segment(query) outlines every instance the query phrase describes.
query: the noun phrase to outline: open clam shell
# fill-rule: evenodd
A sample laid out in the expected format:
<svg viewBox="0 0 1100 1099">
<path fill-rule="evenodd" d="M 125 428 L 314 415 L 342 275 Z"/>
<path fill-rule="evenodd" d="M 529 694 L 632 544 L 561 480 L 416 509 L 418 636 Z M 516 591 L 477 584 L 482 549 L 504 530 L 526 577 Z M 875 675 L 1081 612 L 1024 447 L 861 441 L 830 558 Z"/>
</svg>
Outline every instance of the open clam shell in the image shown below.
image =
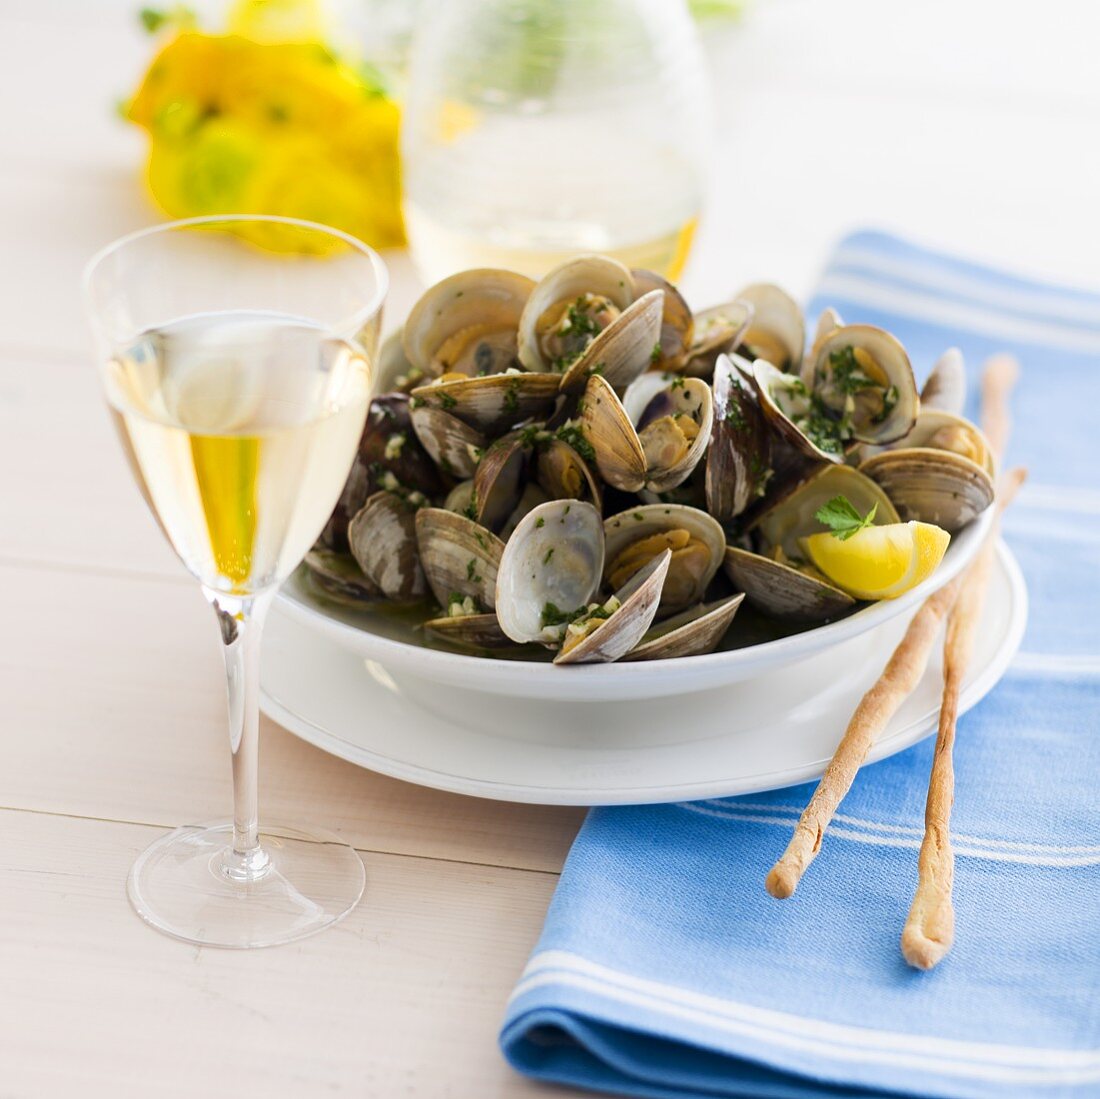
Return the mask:
<svg viewBox="0 0 1100 1099">
<path fill-rule="evenodd" d="M 554 664 L 595 663 L 607 663 L 619 660 L 635 649 L 650 627 L 657 612 L 672 553 L 666 550 L 635 574 L 615 595 L 619 605 L 606 619 L 597 619 L 591 629 L 579 640 L 571 644 L 568 630 L 563 648 L 554 659 Z"/>
<path fill-rule="evenodd" d="M 843 326 L 843 321 L 839 313 L 833 307 L 826 307 L 819 316 L 815 328 L 812 344 L 811 357 L 815 355 L 823 341 L 836 329 Z"/>
<path fill-rule="evenodd" d="M 547 628 L 546 614 L 549 609 L 569 613 L 590 603 L 599 586 L 604 564 L 603 525 L 598 510 L 590 504 L 579 501 L 550 501 L 535 508 L 522 519 L 506 543 L 498 569 L 495 599 L 496 612 L 502 629 L 507 636 L 519 643 L 537 642 L 557 645 L 557 632 Z"/>
<path fill-rule="evenodd" d="M 860 442 L 885 443 L 901 438 L 912 428 L 919 409 L 919 398 L 908 355 L 899 341 L 888 332 L 871 325 L 844 325 L 834 329 L 819 342 L 813 355 L 803 364 L 802 381 L 824 409 L 847 424 L 847 435 Z"/>
<path fill-rule="evenodd" d="M 412 365 L 405 354 L 403 346 L 403 329 L 398 329 L 390 334 L 382 343 L 378 352 L 372 379 L 373 391 L 381 394 L 402 393 L 424 380 L 426 374 Z"/>
<path fill-rule="evenodd" d="M 305 555 L 304 564 L 310 580 L 328 598 L 348 606 L 359 606 L 377 601 L 382 595 L 381 590 L 361 570 L 355 560 L 344 554 L 316 547 Z"/>
<path fill-rule="evenodd" d="M 421 405 L 411 410 L 411 424 L 421 444 L 441 470 L 450 477 L 468 478 L 473 476 L 481 455 L 488 443 L 486 436 L 480 431 L 442 409 Z"/>
<path fill-rule="evenodd" d="M 804 623 L 821 622 L 839 616 L 854 606 L 854 599 L 821 577 L 810 575 L 788 565 L 737 547 L 730 546 L 725 550 L 724 569 L 736 588 L 741 591 L 752 605 L 767 615 L 786 621 Z"/>
<path fill-rule="evenodd" d="M 894 503 L 902 519 L 933 523 L 952 533 L 969 523 L 992 503 L 995 495 L 993 458 L 987 440 L 978 428 L 970 422 L 946 412 L 930 409 L 921 412 L 912 431 L 899 442 L 868 457 L 860 464 L 859 471 L 878 483 Z"/>
<path fill-rule="evenodd" d="M 474 376 L 500 373 L 517 364 L 519 319 L 536 283 L 524 276 L 507 270 L 484 268 L 461 272 L 444 279 L 427 290 L 412 308 L 403 330 L 402 343 L 407 361 L 430 378 L 451 372 Z"/>
<path fill-rule="evenodd" d="M 646 455 L 630 418 L 611 385 L 602 376 L 594 375 L 588 381 L 581 410 L 582 432 L 593 448 L 597 467 L 601 476 L 606 483 L 625 492 L 637 492 L 645 486 L 647 467 Z"/>
<path fill-rule="evenodd" d="M 678 289 L 670 282 L 655 272 L 643 269 L 632 269 L 635 285 L 635 294 L 639 298 L 655 290 L 663 291 L 663 307 L 657 346 L 660 354 L 650 356 L 650 365 L 656 369 L 674 371 L 681 371 L 694 341 L 694 318 L 690 308 Z"/>
<path fill-rule="evenodd" d="M 567 261 L 547 273 L 533 289 L 521 315 L 518 330 L 518 358 L 529 371 L 562 373 L 562 361 L 582 353 L 593 337 L 624 311 L 636 299 L 633 277 L 626 266 L 606 256 L 584 255 Z M 567 312 L 570 306 L 587 297 L 598 299 L 602 307 L 597 315 L 586 319 L 590 322 L 568 329 Z"/>
<path fill-rule="evenodd" d="M 636 647 L 630 651 L 624 659 L 628 661 L 667 659 L 706 654 L 714 651 L 728 630 L 745 596 L 741 593 L 707 604 L 698 604 L 651 627 Z"/>
<path fill-rule="evenodd" d="M 570 499 L 587 500 L 599 508 L 602 503 L 602 487 L 585 460 L 572 445 L 559 438 L 552 438 L 538 449 L 535 461 L 535 479 L 551 499 Z"/>
<path fill-rule="evenodd" d="M 492 531 L 500 531 L 518 504 L 524 488 L 524 480 L 530 449 L 522 430 L 516 430 L 494 441 L 485 451 L 477 466 L 474 478 L 473 501 L 478 523 Z"/>
<path fill-rule="evenodd" d="M 961 351 L 953 346 L 943 353 L 933 366 L 920 394 L 920 410 L 934 410 L 946 412 L 958 416 L 962 415 L 966 403 L 967 383 L 964 360 Z"/>
<path fill-rule="evenodd" d="M 400 496 L 392 492 L 380 491 L 371 496 L 349 524 L 348 535 L 350 550 L 363 573 L 389 600 L 404 602 L 420 599 L 426 594 L 427 586 L 419 561 L 415 525 L 416 508 Z"/>
<path fill-rule="evenodd" d="M 764 358 L 785 372 L 798 373 L 802 363 L 805 340 L 805 324 L 801 308 L 788 293 L 776 285 L 767 283 L 755 283 L 743 288 L 734 297 L 751 305 L 753 312 L 752 319 L 737 348 L 744 357 L 754 360 Z"/>
<path fill-rule="evenodd" d="M 559 382 L 556 376 L 516 372 L 469 378 L 444 376 L 437 382 L 413 389 L 412 397 L 424 406 L 445 411 L 481 432 L 491 435 L 497 434 L 531 418 L 544 418 L 552 409 L 558 396 Z"/>
<path fill-rule="evenodd" d="M 610 517 L 604 523 L 605 545 L 604 578 L 610 588 L 621 587 L 633 572 L 668 548 L 672 549 L 672 558 L 662 594 L 661 609 L 664 614 L 671 614 L 703 601 L 707 589 L 722 563 L 726 541 L 721 525 L 704 511 L 684 505 L 658 503 L 639 506 Z"/>
<path fill-rule="evenodd" d="M 429 586 L 440 605 L 446 609 L 455 594 L 475 600 L 480 609 L 492 611 L 495 604 L 496 577 L 505 544 L 490 531 L 465 516 L 439 508 L 422 508 L 416 513 L 415 524 L 420 563 Z"/>
<path fill-rule="evenodd" d="M 740 343 L 752 320 L 753 308 L 749 302 L 737 300 L 728 303 L 707 308 L 696 314 L 692 345 L 687 356 L 683 371 L 687 375 L 708 378 L 712 376 L 719 355 L 730 352 Z"/>
<path fill-rule="evenodd" d="M 600 373 L 616 390 L 622 390 L 647 370 L 655 360 L 654 351 L 659 348 L 662 319 L 662 292 L 655 290 L 637 299 L 590 342 L 581 354 L 566 369 L 561 379 L 561 390 L 569 395 L 584 391 L 588 377 Z"/>
<path fill-rule="evenodd" d="M 770 427 L 783 442 L 810 461 L 840 463 L 844 461 L 844 446 L 828 425 L 821 424 L 815 414 L 812 395 L 800 377 L 783 372 L 766 360 L 758 359 L 752 365 L 752 374 L 758 394 L 760 406 Z"/>
<path fill-rule="evenodd" d="M 501 629 L 496 615 L 491 613 L 470 615 L 442 616 L 426 621 L 423 626 L 425 634 L 433 640 L 448 646 L 475 653 L 479 651 L 513 647 L 515 643 Z"/>
<path fill-rule="evenodd" d="M 706 454 L 705 486 L 707 511 L 722 524 L 740 515 L 753 503 L 763 497 L 772 474 L 770 441 L 767 423 L 760 405 L 756 389 L 739 364 L 751 372 L 751 365 L 723 354 L 716 362 L 713 379 L 714 413 L 710 445 Z"/>
</svg>

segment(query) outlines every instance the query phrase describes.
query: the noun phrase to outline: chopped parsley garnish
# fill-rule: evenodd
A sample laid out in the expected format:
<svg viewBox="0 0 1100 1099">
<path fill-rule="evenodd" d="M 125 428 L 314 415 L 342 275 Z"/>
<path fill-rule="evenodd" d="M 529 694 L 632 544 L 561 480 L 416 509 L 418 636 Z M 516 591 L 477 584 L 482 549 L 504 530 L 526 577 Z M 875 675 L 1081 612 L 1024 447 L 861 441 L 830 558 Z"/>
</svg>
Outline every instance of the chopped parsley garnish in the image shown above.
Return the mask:
<svg viewBox="0 0 1100 1099">
<path fill-rule="evenodd" d="M 845 395 L 854 395 L 866 389 L 880 385 L 866 373 L 857 361 L 853 347 L 848 346 L 829 353 L 832 384 Z"/>
<path fill-rule="evenodd" d="M 842 541 L 847 540 L 859 531 L 872 525 L 879 504 L 875 503 L 865 516 L 861 516 L 852 503 L 843 495 L 837 495 L 815 512 L 815 518 L 830 530 L 835 537 Z"/>
<path fill-rule="evenodd" d="M 552 602 L 547 602 L 544 606 L 541 613 L 541 624 L 543 628 L 554 626 L 568 625 L 588 613 L 586 606 L 582 606 L 572 611 L 564 611 L 560 609 Z"/>
<path fill-rule="evenodd" d="M 546 552 L 543 558 L 543 565 L 549 564 L 554 552 L 554 547 L 550 547 Z"/>
<path fill-rule="evenodd" d="M 535 526 L 537 530 L 545 526 L 545 518 L 540 516 L 536 521 Z"/>
<path fill-rule="evenodd" d="M 570 446 L 587 462 L 594 462 L 596 457 L 594 449 L 584 434 L 580 426 L 574 423 L 567 423 L 557 431 L 556 437 Z"/>
<path fill-rule="evenodd" d="M 597 336 L 601 330 L 597 322 L 590 317 L 587 312 L 587 307 L 583 297 L 579 297 L 569 307 L 567 317 L 567 324 L 562 328 L 562 332 L 574 333 L 586 336 Z"/>
<path fill-rule="evenodd" d="M 473 582 L 480 582 L 482 578 L 477 574 L 476 567 L 477 563 L 475 558 L 471 558 L 467 563 L 466 570 L 467 580 Z"/>
<path fill-rule="evenodd" d="M 505 410 L 510 413 L 516 412 L 519 407 L 518 388 L 519 384 L 517 379 L 513 379 L 509 384 L 504 397 L 503 406 Z"/>
<path fill-rule="evenodd" d="M 457 404 L 457 400 L 453 395 L 446 393 L 439 394 L 440 406 L 443 410 L 450 410 Z"/>
<path fill-rule="evenodd" d="M 650 353 L 650 364 L 655 365 L 662 359 L 662 354 L 660 342 L 658 340 L 654 345 Z"/>
</svg>

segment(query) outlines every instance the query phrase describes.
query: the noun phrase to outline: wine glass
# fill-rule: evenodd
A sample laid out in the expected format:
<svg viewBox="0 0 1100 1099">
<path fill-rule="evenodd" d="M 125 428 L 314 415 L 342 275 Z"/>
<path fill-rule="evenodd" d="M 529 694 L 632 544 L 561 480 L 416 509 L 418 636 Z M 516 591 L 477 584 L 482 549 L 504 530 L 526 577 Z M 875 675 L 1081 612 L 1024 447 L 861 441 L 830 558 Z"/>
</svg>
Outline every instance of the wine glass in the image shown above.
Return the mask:
<svg viewBox="0 0 1100 1099">
<path fill-rule="evenodd" d="M 413 258 L 427 283 L 470 267 L 497 266 L 538 277 L 573 254 L 595 252 L 613 255 L 630 266 L 652 269 L 676 281 L 687 258 L 703 199 L 703 181 L 711 134 L 704 59 L 685 0 L 450 0 L 445 4 L 422 4 L 415 30 L 402 126 L 404 210 Z"/>
<path fill-rule="evenodd" d="M 137 485 L 167 538 L 216 611 L 226 665 L 234 800 L 233 820 L 182 827 L 156 841 L 140 855 L 128 879 L 128 894 L 140 917 L 163 932 L 194 943 L 243 948 L 293 941 L 336 922 L 356 905 L 364 887 L 364 866 L 353 848 L 323 829 L 269 823 L 258 829 L 257 791 L 259 655 L 263 619 L 278 586 L 293 570 L 318 536 L 342 490 L 364 425 L 388 273 L 376 252 L 336 229 L 292 219 L 243 215 L 199 218 L 169 223 L 126 236 L 94 256 L 85 273 L 83 290 L 96 339 L 108 405 Z"/>
</svg>

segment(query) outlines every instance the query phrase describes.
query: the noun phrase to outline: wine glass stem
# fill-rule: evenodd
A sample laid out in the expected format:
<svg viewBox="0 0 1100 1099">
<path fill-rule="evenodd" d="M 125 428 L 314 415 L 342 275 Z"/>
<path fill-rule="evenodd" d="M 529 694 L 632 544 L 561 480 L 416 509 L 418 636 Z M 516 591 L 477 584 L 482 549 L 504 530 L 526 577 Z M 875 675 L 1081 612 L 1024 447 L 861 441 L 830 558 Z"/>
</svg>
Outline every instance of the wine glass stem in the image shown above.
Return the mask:
<svg viewBox="0 0 1100 1099">
<path fill-rule="evenodd" d="M 258 841 L 258 779 L 259 661 L 263 623 L 273 595 L 271 591 L 245 596 L 232 595 L 203 588 L 218 617 L 227 677 L 228 707 L 234 802 L 232 847 L 225 851 L 223 872 L 235 881 L 248 882 L 262 877 L 270 867 L 269 858 Z"/>
</svg>

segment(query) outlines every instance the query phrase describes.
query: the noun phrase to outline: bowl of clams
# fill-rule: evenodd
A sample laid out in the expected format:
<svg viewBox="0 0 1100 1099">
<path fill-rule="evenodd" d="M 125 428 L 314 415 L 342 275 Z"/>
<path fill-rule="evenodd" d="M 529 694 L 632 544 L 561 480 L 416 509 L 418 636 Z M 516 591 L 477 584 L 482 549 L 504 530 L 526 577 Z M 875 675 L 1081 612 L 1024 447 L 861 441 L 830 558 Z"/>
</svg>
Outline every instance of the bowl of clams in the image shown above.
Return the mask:
<svg viewBox="0 0 1100 1099">
<path fill-rule="evenodd" d="M 772 283 L 749 284 L 724 303 L 693 312 L 674 285 L 653 273 L 595 254 L 570 259 L 536 282 L 508 270 L 480 269 L 458 273 L 429 288 L 377 356 L 375 392 L 354 466 L 322 536 L 279 598 L 285 611 L 389 672 L 428 684 L 534 698 L 583 700 L 652 697 L 723 686 L 812 660 L 885 661 L 889 627 L 969 564 L 992 522 L 995 472 L 989 446 L 978 428 L 963 417 L 965 371 L 958 351 L 946 350 L 919 391 L 906 350 L 892 334 L 825 310 L 811 333 L 794 298 Z"/>
</svg>

